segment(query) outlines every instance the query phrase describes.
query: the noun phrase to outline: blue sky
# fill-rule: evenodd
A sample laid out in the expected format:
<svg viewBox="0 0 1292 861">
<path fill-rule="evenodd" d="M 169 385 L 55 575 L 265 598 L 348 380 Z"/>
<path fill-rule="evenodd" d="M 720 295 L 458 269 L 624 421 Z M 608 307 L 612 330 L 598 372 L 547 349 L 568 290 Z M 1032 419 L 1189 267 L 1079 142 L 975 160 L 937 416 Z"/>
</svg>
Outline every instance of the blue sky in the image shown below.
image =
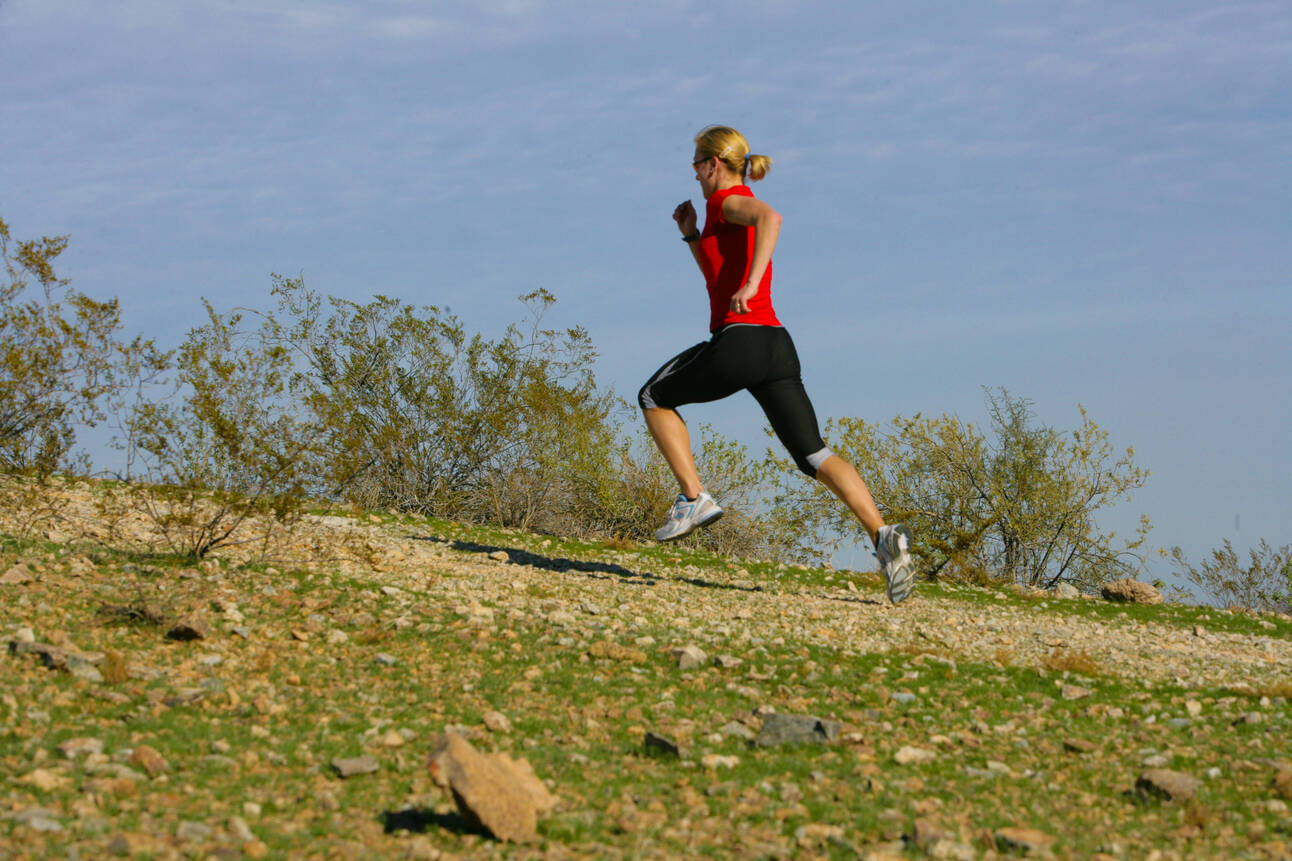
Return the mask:
<svg viewBox="0 0 1292 861">
<path fill-rule="evenodd" d="M 2 0 L 0 15 L 0 212 L 18 237 L 71 234 L 61 271 L 91 295 L 120 297 L 129 328 L 173 344 L 199 319 L 201 296 L 221 306 L 268 306 L 269 273 L 302 274 L 315 290 L 360 299 L 377 292 L 450 307 L 473 326 L 493 333 L 519 312 L 513 297 L 541 286 L 560 298 L 553 322 L 586 325 L 602 353 L 597 376 L 628 396 L 663 359 L 706 336 L 704 288 L 669 216 L 680 199 L 700 199 L 689 165 L 693 134 L 709 122 L 734 124 L 776 165 L 755 191 L 784 215 L 773 290 L 781 317 L 795 336 L 818 413 L 885 421 L 900 412 L 984 418 L 982 386 L 1002 386 L 1033 401 L 1041 421 L 1075 428 L 1080 404 L 1152 473 L 1149 484 L 1105 522 L 1129 532 L 1143 510 L 1155 521 L 1152 543 L 1199 555 L 1219 543 L 1292 542 L 1292 2 L 848 3 L 803 2 L 362 2 L 278 0 Z M 762 419 L 751 399 L 738 398 L 687 413 L 761 449 Z"/>
</svg>

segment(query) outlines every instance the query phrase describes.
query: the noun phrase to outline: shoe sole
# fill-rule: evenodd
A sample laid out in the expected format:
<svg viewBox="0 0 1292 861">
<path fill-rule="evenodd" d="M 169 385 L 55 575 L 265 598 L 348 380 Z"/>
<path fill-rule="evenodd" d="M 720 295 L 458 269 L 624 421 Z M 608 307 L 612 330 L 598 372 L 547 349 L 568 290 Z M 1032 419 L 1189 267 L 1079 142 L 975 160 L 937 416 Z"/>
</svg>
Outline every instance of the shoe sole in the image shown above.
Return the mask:
<svg viewBox="0 0 1292 861">
<path fill-rule="evenodd" d="M 914 590 L 915 578 L 908 549 L 901 554 L 898 558 L 904 560 L 904 564 L 893 566 L 895 576 L 887 580 L 887 595 L 891 603 L 895 605 L 900 603 L 910 597 Z M 899 524 L 893 530 L 897 535 L 906 539 L 907 549 L 912 541 L 912 533 L 905 525 Z"/>
<path fill-rule="evenodd" d="M 665 538 L 659 538 L 657 535 L 657 541 L 664 543 L 675 541 L 687 536 L 698 529 L 706 527 L 721 519 L 725 512 L 720 509 L 717 513 L 710 516 L 702 521 L 692 524 L 690 528 L 684 531 Z"/>
</svg>

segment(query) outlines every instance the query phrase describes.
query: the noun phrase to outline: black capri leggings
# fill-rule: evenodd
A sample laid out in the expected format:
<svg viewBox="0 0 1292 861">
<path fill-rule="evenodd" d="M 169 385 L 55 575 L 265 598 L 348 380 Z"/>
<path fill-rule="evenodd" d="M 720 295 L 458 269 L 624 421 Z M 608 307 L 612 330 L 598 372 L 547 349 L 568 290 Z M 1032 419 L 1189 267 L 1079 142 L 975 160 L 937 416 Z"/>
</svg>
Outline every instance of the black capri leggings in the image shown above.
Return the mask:
<svg viewBox="0 0 1292 861">
<path fill-rule="evenodd" d="M 715 332 L 710 340 L 696 345 L 672 358 L 653 374 L 639 392 L 638 401 L 642 408 L 675 408 L 681 405 L 719 400 L 746 388 L 758 401 L 777 436 L 804 473 L 814 478 L 822 462 L 832 454 L 821 438 L 816 416 L 801 380 L 800 363 L 791 337 L 783 327 L 743 324 L 730 324 Z"/>
</svg>

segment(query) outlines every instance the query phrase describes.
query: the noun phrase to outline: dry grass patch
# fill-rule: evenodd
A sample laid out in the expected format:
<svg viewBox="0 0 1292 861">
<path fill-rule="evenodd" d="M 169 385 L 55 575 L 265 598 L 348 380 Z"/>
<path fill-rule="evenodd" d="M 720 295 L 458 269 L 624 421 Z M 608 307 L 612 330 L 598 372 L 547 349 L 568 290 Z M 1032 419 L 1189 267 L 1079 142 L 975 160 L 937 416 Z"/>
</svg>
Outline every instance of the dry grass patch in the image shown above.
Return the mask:
<svg viewBox="0 0 1292 861">
<path fill-rule="evenodd" d="M 129 663 L 124 654 L 116 650 L 108 650 L 99 668 L 105 683 L 112 685 L 122 684 L 129 679 Z"/>
<path fill-rule="evenodd" d="M 1057 673 L 1072 672 L 1084 675 L 1096 675 L 1101 674 L 1102 670 L 1101 666 L 1093 657 L 1083 650 L 1070 650 L 1056 647 L 1050 654 L 1043 659 L 1041 666 L 1045 669 Z"/>
</svg>

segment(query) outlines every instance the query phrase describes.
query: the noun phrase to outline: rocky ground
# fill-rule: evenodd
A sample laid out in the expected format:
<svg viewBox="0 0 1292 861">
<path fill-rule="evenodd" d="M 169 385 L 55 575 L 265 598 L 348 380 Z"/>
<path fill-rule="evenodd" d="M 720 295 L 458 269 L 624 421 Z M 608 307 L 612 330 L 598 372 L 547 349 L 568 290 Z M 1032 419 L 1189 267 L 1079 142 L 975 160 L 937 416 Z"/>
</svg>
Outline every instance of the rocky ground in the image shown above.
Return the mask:
<svg viewBox="0 0 1292 861">
<path fill-rule="evenodd" d="M 198 565 L 146 554 L 156 538 L 148 517 L 122 509 L 106 514 L 92 488 L 62 489 L 46 513 L 8 509 L 0 519 L 0 632 L 11 653 L 0 659 L 0 859 L 54 857 L 778 857 L 1290 857 L 1287 700 L 1292 691 L 1292 620 L 1203 608 L 1114 606 L 1100 600 L 928 584 L 898 608 L 889 605 L 875 576 L 711 557 L 684 547 L 619 547 L 376 514 L 313 516 L 286 535 L 217 552 Z M 444 774 L 483 774 L 495 766 L 425 765 L 447 730 L 532 772 L 553 795 L 537 811 L 537 831 L 500 834 Z M 767 742 L 771 715 L 812 719 L 798 743 Z"/>
</svg>

